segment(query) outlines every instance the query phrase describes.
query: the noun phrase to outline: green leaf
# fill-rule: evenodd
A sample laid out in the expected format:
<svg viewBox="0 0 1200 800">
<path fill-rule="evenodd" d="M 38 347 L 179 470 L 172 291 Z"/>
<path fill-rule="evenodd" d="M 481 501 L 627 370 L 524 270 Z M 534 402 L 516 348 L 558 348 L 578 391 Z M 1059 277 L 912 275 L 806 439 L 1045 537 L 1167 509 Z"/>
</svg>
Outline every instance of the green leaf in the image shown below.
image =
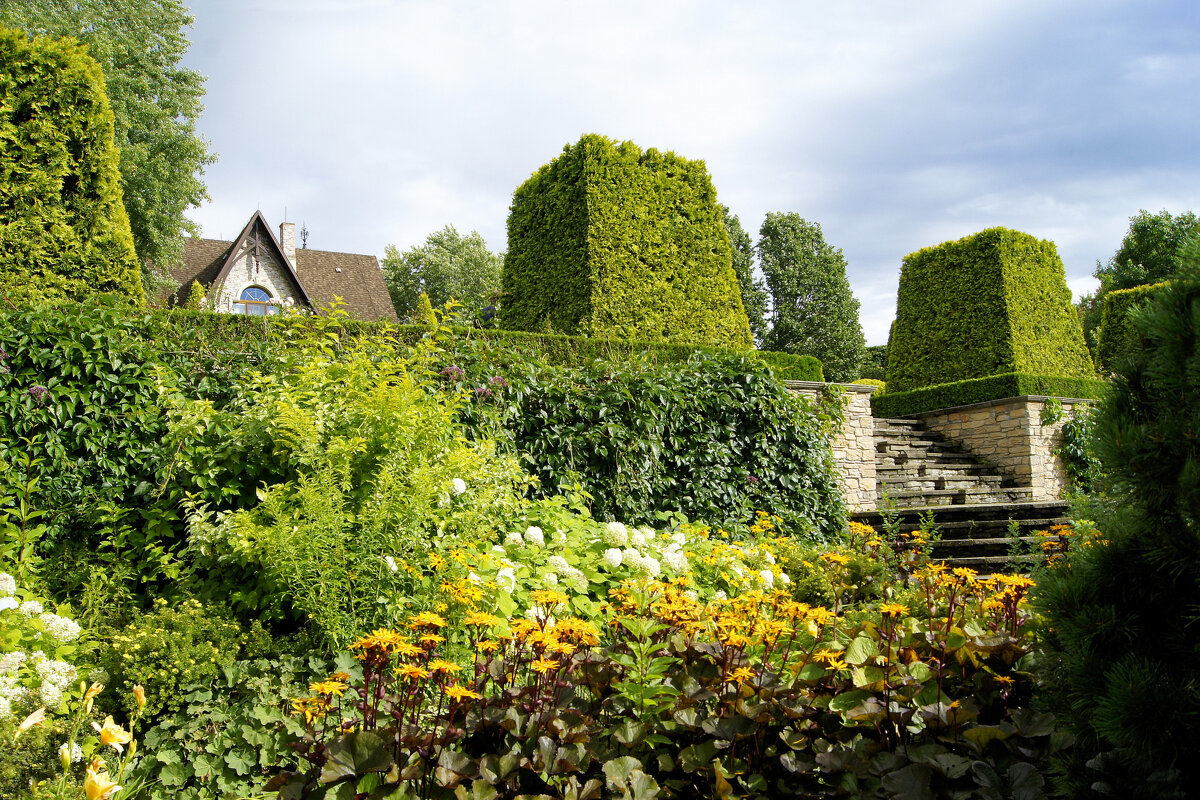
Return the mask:
<svg viewBox="0 0 1200 800">
<path fill-rule="evenodd" d="M 862 665 L 869 659 L 873 659 L 879 655 L 878 645 L 874 640 L 866 636 L 860 635 L 853 639 L 846 648 L 844 658 L 849 665 Z"/>
<path fill-rule="evenodd" d="M 889 792 L 888 796 L 897 800 L 936 800 L 930 785 L 930 781 L 932 772 L 929 767 L 919 764 L 911 764 L 906 767 L 887 774 L 883 776 L 883 786 Z"/>
<path fill-rule="evenodd" d="M 328 759 L 321 772 L 319 778 L 320 783 L 330 783 L 347 778 L 356 778 L 371 772 L 385 772 L 394 764 L 389 748 L 375 733 L 368 731 L 362 731 L 345 735 L 329 743 L 326 753 Z"/>
</svg>

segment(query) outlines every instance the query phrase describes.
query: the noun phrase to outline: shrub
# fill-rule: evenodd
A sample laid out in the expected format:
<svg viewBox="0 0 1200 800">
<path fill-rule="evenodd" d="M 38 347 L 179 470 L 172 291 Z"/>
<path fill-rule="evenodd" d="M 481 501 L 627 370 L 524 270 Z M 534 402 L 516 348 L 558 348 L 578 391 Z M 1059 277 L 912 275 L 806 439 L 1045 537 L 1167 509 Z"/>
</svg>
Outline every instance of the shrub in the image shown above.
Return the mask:
<svg viewBox="0 0 1200 800">
<path fill-rule="evenodd" d="M 754 351 L 757 358 L 766 363 L 775 377 L 782 381 L 794 380 L 799 381 L 811 381 L 818 382 L 823 381 L 823 370 L 821 362 L 813 356 L 769 351 Z"/>
<path fill-rule="evenodd" d="M 586 135 L 515 190 L 508 225 L 508 248 L 502 274 L 504 297 L 500 311 L 501 326 L 526 331 L 552 330 L 608 338 L 692 342 L 744 349 L 751 347 L 749 323 L 742 302 L 721 207 L 704 164 L 652 149 L 643 152 L 632 142 L 617 143 L 603 136 Z"/>
<path fill-rule="evenodd" d="M 1105 381 L 1089 378 L 1069 378 L 1011 373 L 925 387 L 905 392 L 891 391 L 873 394 L 871 401 L 873 414 L 877 417 L 900 417 L 923 412 L 1012 397 L 1035 396 L 1093 399 L 1101 398 L 1108 387 Z"/>
<path fill-rule="evenodd" d="M 1125 359 L 1131 357 L 1138 347 L 1137 337 L 1139 333 L 1137 327 L 1133 324 L 1132 315 L 1145 306 L 1150 298 L 1167 284 L 1163 282 L 1148 285 L 1110 291 L 1102 296 L 1101 320 L 1097 332 L 1096 359 L 1097 365 L 1102 372 L 1109 373 L 1117 371 Z"/>
<path fill-rule="evenodd" d="M 1193 756 L 1200 748 L 1200 676 L 1194 631 L 1196 607 L 1200 607 L 1200 531 L 1195 520 L 1200 519 L 1200 427 L 1191 398 L 1200 390 L 1200 245 L 1194 244 L 1183 255 L 1184 266 L 1177 280 L 1154 293 L 1136 319 L 1137 343 L 1096 414 L 1094 443 L 1113 499 L 1096 523 L 1106 538 L 1073 556 L 1067 568 L 1049 572 L 1038 589 L 1038 605 L 1046 612 L 1049 658 L 1044 673 L 1047 697 L 1074 729 L 1079 742 L 1076 754 L 1064 768 L 1064 792 L 1078 796 L 1095 787 L 1110 795 L 1125 797 L 1189 797 L 1200 779 L 1200 765 Z"/>
<path fill-rule="evenodd" d="M 120 185 L 119 154 L 113 140 L 113 118 L 105 91 L 104 78 L 97 63 L 74 40 L 29 39 L 22 33 L 0 28 L 0 175 L 4 176 L 5 191 L 0 196 L 0 294 L 29 300 L 55 297 L 78 300 L 95 293 L 115 292 L 139 305 L 144 304 L 144 292 Z"/>
<path fill-rule="evenodd" d="M 904 259 L 899 286 L 896 317 L 888 347 L 887 382 L 893 394 L 920 388 L 1013 373 L 1055 377 L 1091 378 L 1094 373 L 1064 274 L 1064 270 L 1053 243 L 1003 228 L 992 228 L 963 239 L 914 252 Z"/>
</svg>

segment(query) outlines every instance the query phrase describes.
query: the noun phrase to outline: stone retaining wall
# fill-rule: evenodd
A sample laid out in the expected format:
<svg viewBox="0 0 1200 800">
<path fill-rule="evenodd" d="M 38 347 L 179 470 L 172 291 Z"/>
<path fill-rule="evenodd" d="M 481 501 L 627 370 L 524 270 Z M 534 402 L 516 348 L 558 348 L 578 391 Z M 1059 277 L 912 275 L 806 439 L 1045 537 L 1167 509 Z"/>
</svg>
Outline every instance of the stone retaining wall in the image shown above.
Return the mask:
<svg viewBox="0 0 1200 800">
<path fill-rule="evenodd" d="M 922 413 L 916 415 L 928 428 L 964 446 L 981 459 L 993 465 L 1015 480 L 1017 485 L 1033 487 L 1033 500 L 1059 499 L 1067 483 L 1064 469 L 1052 452 L 1062 426 L 1073 411 L 1090 405 L 1095 401 L 1080 399 L 1058 398 L 1064 413 L 1060 422 L 1044 426 L 1041 421 L 1042 410 L 1050 398 L 1038 396 L 1023 396 Z"/>
<path fill-rule="evenodd" d="M 847 400 L 842 428 L 832 443 L 840 484 L 847 507 L 851 512 L 873 510 L 876 506 L 876 468 L 873 418 L 869 398 L 877 387 L 851 384 L 829 384 L 805 381 L 785 381 L 787 388 L 814 401 L 819 400 L 821 392 L 826 385 L 841 391 Z"/>
</svg>

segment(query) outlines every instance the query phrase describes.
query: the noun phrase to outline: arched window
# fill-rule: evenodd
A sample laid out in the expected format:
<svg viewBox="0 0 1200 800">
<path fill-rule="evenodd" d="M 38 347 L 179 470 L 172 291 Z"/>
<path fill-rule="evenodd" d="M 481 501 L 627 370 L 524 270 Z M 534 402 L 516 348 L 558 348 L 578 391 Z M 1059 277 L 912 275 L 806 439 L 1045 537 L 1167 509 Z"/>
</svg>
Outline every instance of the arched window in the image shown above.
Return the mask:
<svg viewBox="0 0 1200 800">
<path fill-rule="evenodd" d="M 262 316 L 279 313 L 279 307 L 272 303 L 272 296 L 268 290 L 257 286 L 249 286 L 241 293 L 240 300 L 233 304 L 234 313 Z"/>
</svg>

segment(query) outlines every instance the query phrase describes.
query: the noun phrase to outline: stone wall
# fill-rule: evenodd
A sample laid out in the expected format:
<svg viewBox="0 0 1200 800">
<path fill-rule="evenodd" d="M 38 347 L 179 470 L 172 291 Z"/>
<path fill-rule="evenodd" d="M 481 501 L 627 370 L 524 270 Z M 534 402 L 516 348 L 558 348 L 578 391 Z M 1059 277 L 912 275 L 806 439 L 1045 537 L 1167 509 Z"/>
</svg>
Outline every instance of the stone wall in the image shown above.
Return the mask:
<svg viewBox="0 0 1200 800">
<path fill-rule="evenodd" d="M 929 428 L 964 446 L 981 459 L 993 465 L 1015 480 L 1017 485 L 1033 487 L 1033 500 L 1058 499 L 1067 484 L 1064 470 L 1052 451 L 1063 424 L 1075 409 L 1081 409 L 1093 403 L 1089 400 L 1058 398 L 1063 408 L 1063 419 L 1053 425 L 1043 425 L 1041 419 L 1042 411 L 1050 397 L 1026 396 L 987 402 L 923 413 L 916 416 Z"/>
<path fill-rule="evenodd" d="M 215 310 L 232 313 L 234 303 L 238 302 L 242 293 L 247 287 L 256 286 L 267 290 L 273 298 L 285 303 L 290 296 L 295 303 L 299 293 L 288 273 L 278 261 L 275 253 L 265 248 L 257 258 L 250 251 L 238 257 L 233 264 L 222 286 L 218 287 Z"/>
<path fill-rule="evenodd" d="M 803 381 L 785 381 L 789 390 L 817 401 L 824 387 L 829 386 L 842 392 L 846 400 L 843 425 L 832 444 L 840 483 L 847 506 L 851 512 L 873 510 L 876 506 L 876 467 L 873 418 L 869 399 L 877 387 L 851 384 L 831 384 Z"/>
</svg>

